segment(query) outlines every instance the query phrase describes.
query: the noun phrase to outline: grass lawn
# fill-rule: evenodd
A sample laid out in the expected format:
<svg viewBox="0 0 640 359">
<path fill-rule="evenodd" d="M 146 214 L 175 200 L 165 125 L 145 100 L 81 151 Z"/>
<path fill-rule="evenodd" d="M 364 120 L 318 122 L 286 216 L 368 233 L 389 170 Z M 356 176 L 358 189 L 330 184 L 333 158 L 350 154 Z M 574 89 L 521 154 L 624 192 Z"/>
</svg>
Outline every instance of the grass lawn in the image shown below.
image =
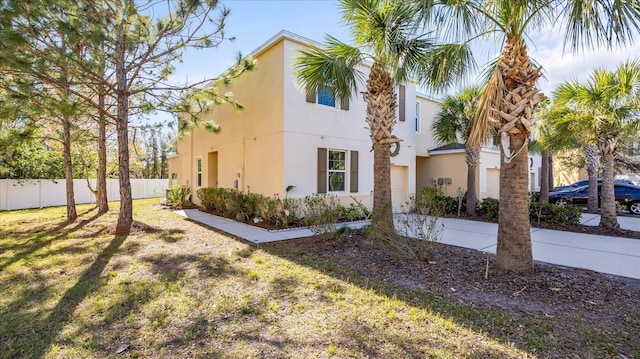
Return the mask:
<svg viewBox="0 0 640 359">
<path fill-rule="evenodd" d="M 0 358 L 105 358 L 109 357 L 246 358 L 517 358 L 534 357 L 541 338 L 526 317 L 490 309 L 443 301 L 430 293 L 399 288 L 365 278 L 326 261 L 296 260 L 295 248 L 253 246 L 206 228 L 156 206 L 157 199 L 134 201 L 134 218 L 158 230 L 119 236 L 103 233 L 117 218 L 117 203 L 111 203 L 112 211 L 99 217 L 91 204 L 78 206 L 81 220 L 64 225 L 65 207 L 0 213 Z M 501 337 L 502 330 L 525 330 L 527 342 L 516 345 Z"/>
</svg>

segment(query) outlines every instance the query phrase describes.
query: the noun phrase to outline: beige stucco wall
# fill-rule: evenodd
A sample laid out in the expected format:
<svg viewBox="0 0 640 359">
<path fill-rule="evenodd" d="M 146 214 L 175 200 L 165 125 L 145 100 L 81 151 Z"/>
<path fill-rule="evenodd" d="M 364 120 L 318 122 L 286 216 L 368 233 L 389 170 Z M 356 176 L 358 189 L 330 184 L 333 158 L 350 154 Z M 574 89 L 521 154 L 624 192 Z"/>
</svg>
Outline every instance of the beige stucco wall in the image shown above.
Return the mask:
<svg viewBox="0 0 640 359">
<path fill-rule="evenodd" d="M 203 116 L 203 120 L 213 120 L 221 126 L 221 132 L 214 134 L 197 128 L 178 144 L 177 156 L 173 160 L 173 168 L 177 168 L 179 184 L 187 184 L 187 179 L 197 204 L 196 187 L 196 158 L 202 158 L 202 187 L 207 187 L 217 183 L 217 187 L 233 188 L 237 185 L 239 190 L 272 194 L 282 192 L 283 184 L 283 43 L 282 40 L 257 55 L 257 69 L 234 82 L 230 88 L 221 91 L 231 91 L 237 101 L 245 107 L 244 111 L 240 112 L 228 106 L 216 108 L 213 112 Z M 208 154 L 217 152 L 217 180 L 210 178 L 212 162 Z"/>
<path fill-rule="evenodd" d="M 555 186 L 566 185 L 588 178 L 588 175 L 585 167 L 578 169 L 568 164 L 576 161 L 571 158 L 581 155 L 578 150 L 568 151 L 554 154 L 553 161 L 553 172 L 554 184 Z"/>
<path fill-rule="evenodd" d="M 456 196 L 459 188 L 466 192 L 467 182 L 467 169 L 464 152 L 455 153 L 432 155 L 429 157 L 417 157 L 416 161 L 417 185 L 417 191 L 419 192 L 425 187 L 434 187 L 432 180 L 440 178 L 451 178 L 452 184 L 444 184 L 440 186 L 436 185 L 435 187 L 439 187 L 445 195 L 452 196 Z M 478 178 L 476 173 L 476 190 L 477 192 Z"/>
<path fill-rule="evenodd" d="M 421 95 L 417 95 L 416 100 L 420 105 L 420 130 L 415 137 L 417 137 L 416 141 L 417 145 L 416 152 L 417 156 L 429 156 L 429 151 L 439 146 L 433 138 L 431 127 L 437 115 L 441 110 L 441 103 L 433 99 L 430 99 Z M 422 188 L 419 185 L 418 188 Z"/>
</svg>

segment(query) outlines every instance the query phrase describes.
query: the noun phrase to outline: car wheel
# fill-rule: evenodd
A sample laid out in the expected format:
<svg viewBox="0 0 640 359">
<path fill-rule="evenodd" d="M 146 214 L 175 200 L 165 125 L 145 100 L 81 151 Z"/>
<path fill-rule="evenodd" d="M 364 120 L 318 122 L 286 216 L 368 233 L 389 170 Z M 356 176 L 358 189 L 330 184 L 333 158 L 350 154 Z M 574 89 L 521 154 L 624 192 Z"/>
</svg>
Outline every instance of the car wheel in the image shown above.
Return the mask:
<svg viewBox="0 0 640 359">
<path fill-rule="evenodd" d="M 640 202 L 633 202 L 628 205 L 628 209 L 631 213 L 636 215 L 640 215 Z"/>
<path fill-rule="evenodd" d="M 557 205 L 563 206 L 569 204 L 569 200 L 568 202 L 567 198 L 558 198 L 555 202 L 556 206 Z"/>
</svg>

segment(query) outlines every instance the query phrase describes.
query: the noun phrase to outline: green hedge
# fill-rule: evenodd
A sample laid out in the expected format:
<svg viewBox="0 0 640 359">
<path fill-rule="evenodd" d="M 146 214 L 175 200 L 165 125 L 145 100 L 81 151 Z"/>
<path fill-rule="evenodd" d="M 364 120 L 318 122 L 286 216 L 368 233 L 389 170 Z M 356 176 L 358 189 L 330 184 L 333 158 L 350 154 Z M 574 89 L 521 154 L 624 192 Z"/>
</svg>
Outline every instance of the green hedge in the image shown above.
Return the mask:
<svg viewBox="0 0 640 359">
<path fill-rule="evenodd" d="M 579 224 L 582 212 L 582 208 L 570 205 L 564 206 L 560 206 L 548 203 L 543 203 L 532 201 L 529 207 L 529 217 L 532 223 L 546 222 L 560 224 Z M 436 203 L 444 215 L 451 214 L 456 214 L 458 210 L 458 198 L 445 196 L 433 188 L 425 188 L 422 193 L 423 198 L 431 198 L 434 203 Z M 478 202 L 477 213 L 489 221 L 494 222 L 498 222 L 498 214 L 500 207 L 500 201 L 494 198 L 488 197 Z M 465 203 L 463 201 L 463 209 Z"/>
<path fill-rule="evenodd" d="M 220 216 L 246 222 L 264 222 L 271 227 L 285 228 L 298 225 L 311 226 L 317 226 L 327 222 L 334 223 L 339 220 L 353 221 L 368 218 L 370 214 L 367 208 L 359 204 L 353 204 L 348 207 L 341 206 L 335 196 L 323 195 L 313 195 L 300 199 L 281 199 L 277 196 L 271 197 L 256 193 L 245 193 L 235 189 L 219 188 L 201 188 L 196 192 L 204 210 Z"/>
</svg>

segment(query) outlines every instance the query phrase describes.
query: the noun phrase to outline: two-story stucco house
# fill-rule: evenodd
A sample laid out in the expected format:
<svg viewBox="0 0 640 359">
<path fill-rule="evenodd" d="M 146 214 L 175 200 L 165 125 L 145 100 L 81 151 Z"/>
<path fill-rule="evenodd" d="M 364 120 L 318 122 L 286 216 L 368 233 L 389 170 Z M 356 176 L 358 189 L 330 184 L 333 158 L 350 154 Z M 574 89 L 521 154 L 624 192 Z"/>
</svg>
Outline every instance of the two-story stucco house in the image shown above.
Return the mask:
<svg viewBox="0 0 640 359">
<path fill-rule="evenodd" d="M 197 128 L 178 143 L 177 154 L 169 160 L 169 171 L 177 180 L 178 184 L 190 186 L 193 194 L 200 187 L 223 187 L 284 197 L 286 187 L 295 186 L 286 195 L 291 198 L 302 197 L 315 193 L 332 193 L 348 204 L 352 196 L 370 207 L 373 187 L 373 157 L 371 140 L 365 122 L 365 103 L 360 94 L 350 99 L 337 99 L 321 89 L 310 93 L 296 84 L 294 63 L 299 51 L 312 41 L 289 32 L 282 31 L 270 39 L 251 54 L 258 60 L 257 69 L 234 82 L 230 90 L 246 110 L 239 112 L 229 107 L 217 109 L 210 115 L 223 129 L 217 135 Z M 465 187 L 466 165 L 451 160 L 441 164 L 445 167 L 454 166 L 464 177 L 433 169 L 427 165 L 433 156 L 430 150 L 436 147 L 430 135 L 430 124 L 439 109 L 439 102 L 417 94 L 415 84 L 407 83 L 396 88 L 399 103 L 398 118 L 393 134 L 402 139 L 399 150 L 391 159 L 392 202 L 395 210 L 410 196 L 441 177 L 451 178 L 454 182 L 446 184 Z M 368 67 L 363 64 L 361 70 L 367 75 Z"/>
</svg>

